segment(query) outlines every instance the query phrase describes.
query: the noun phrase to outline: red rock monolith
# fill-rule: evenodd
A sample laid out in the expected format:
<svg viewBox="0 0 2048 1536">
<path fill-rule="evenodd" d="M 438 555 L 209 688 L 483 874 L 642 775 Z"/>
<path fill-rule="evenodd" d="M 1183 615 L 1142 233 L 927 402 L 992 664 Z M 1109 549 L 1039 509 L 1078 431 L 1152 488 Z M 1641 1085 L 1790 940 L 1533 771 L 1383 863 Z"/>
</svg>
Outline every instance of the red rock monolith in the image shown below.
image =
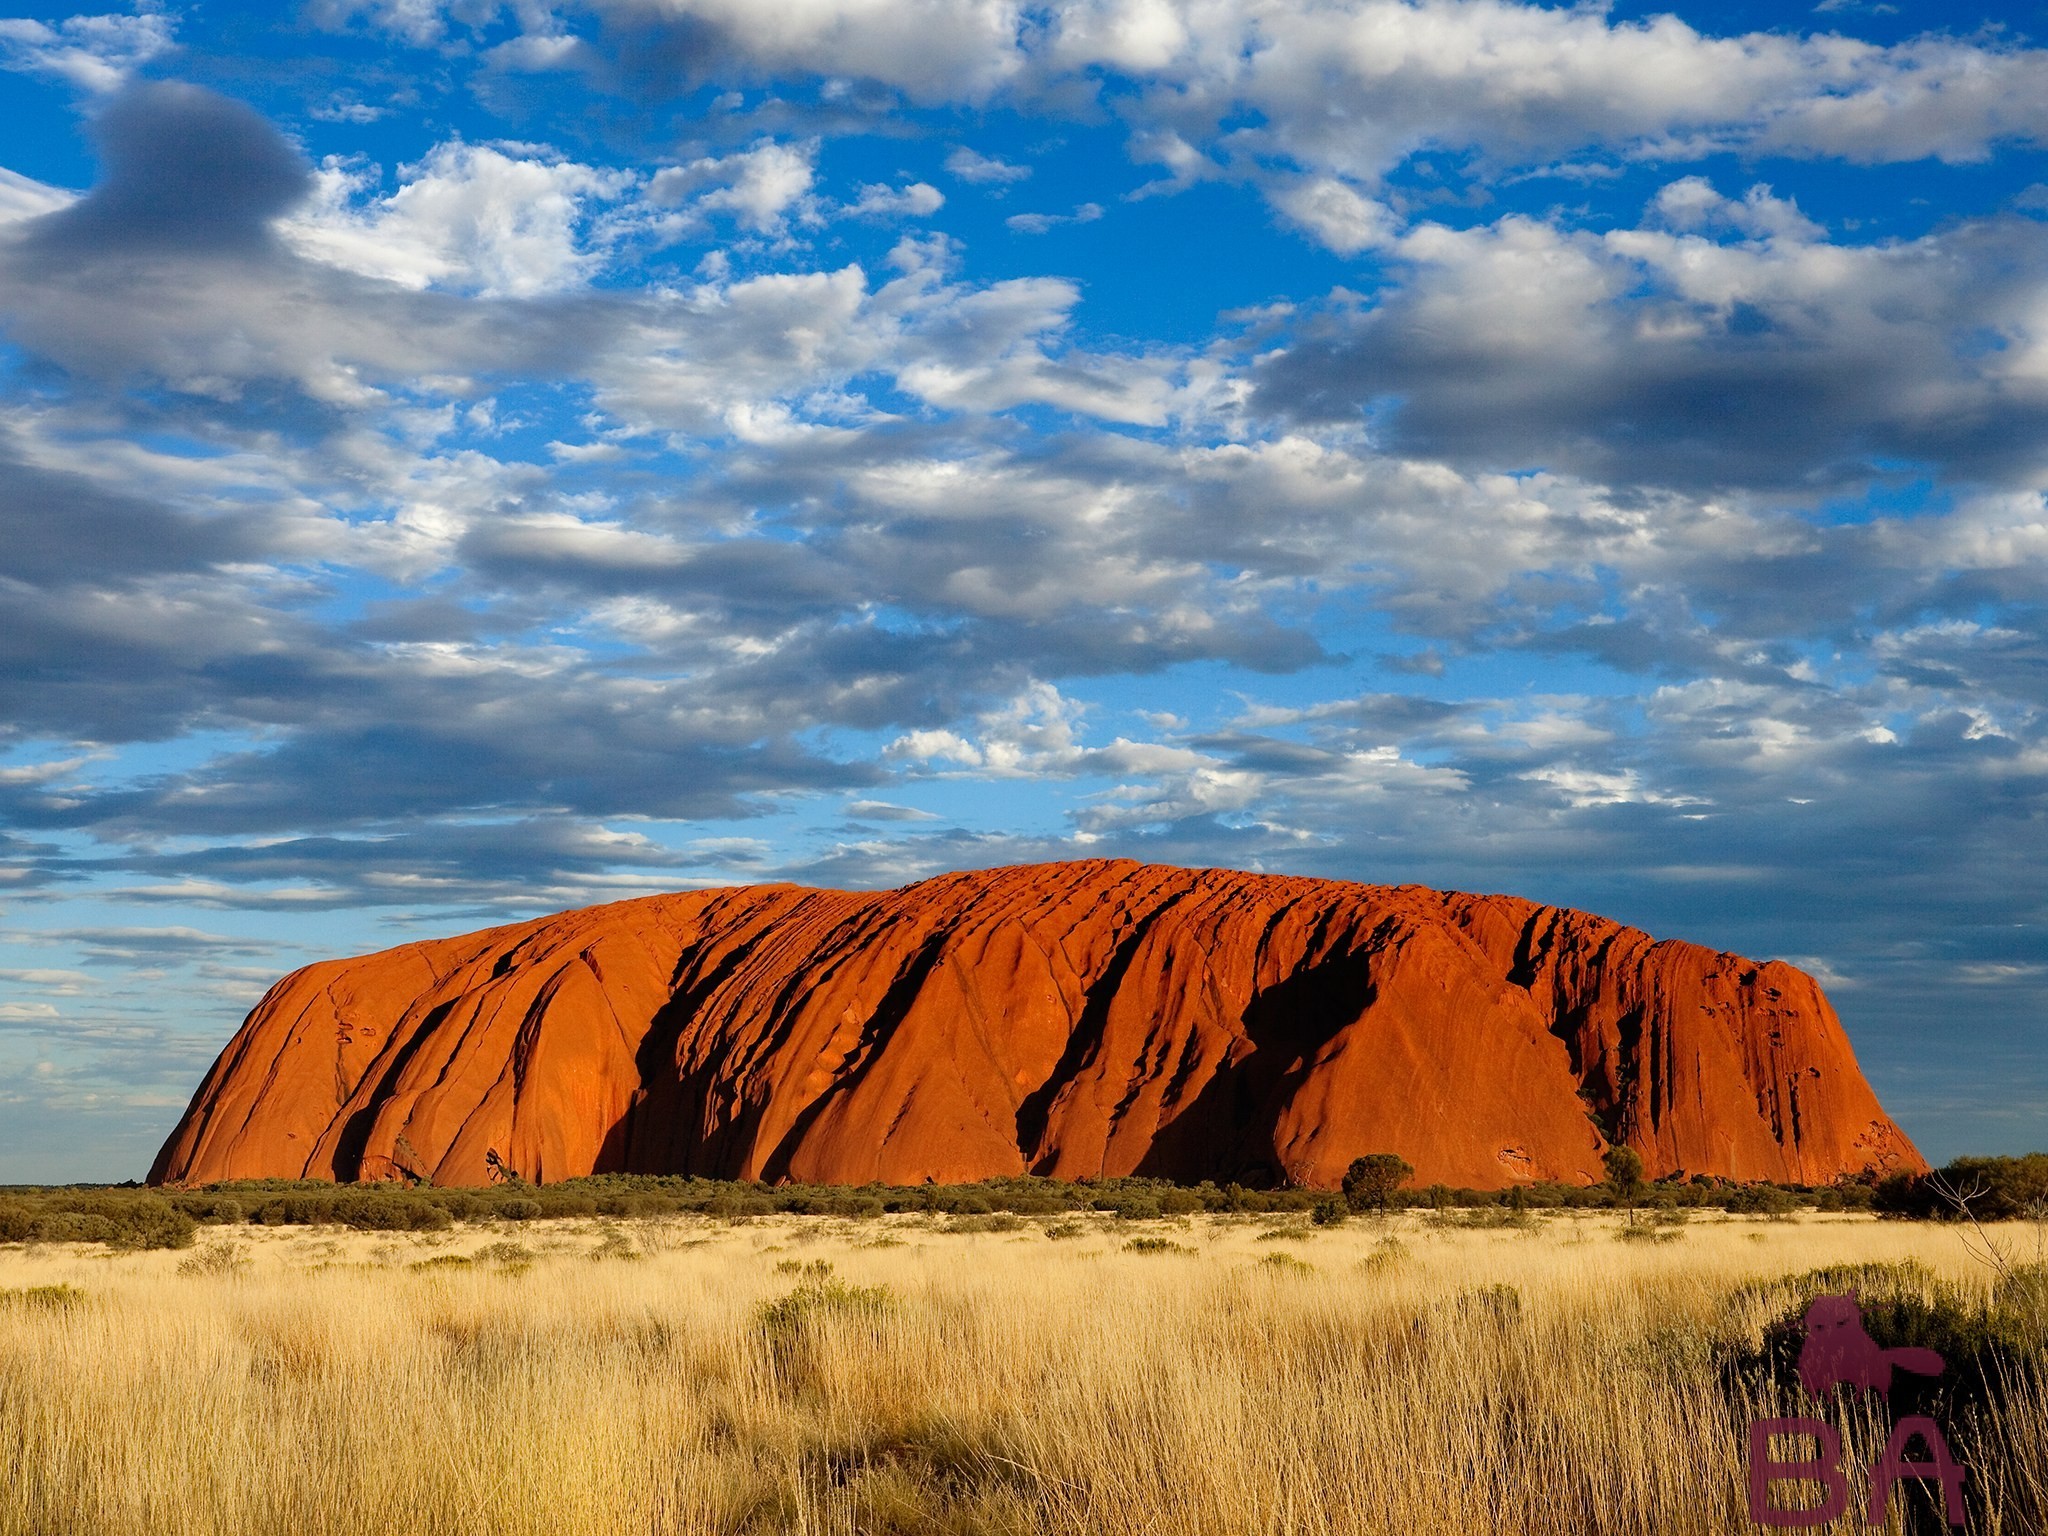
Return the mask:
<svg viewBox="0 0 2048 1536">
<path fill-rule="evenodd" d="M 1030 1173 L 1069 1178 L 1127 1175 L 1332 1187 L 1358 1155 L 1394 1151 L 1416 1168 L 1415 1181 L 1492 1189 L 1533 1179 L 1595 1183 L 1609 1144 L 1634 1146 L 1652 1177 L 1682 1172 L 1816 1184 L 1867 1170 L 1924 1170 L 1919 1153 L 1880 1108 L 1821 989 L 1800 970 L 1650 936 L 1598 917 L 1512 898 L 1108 860 L 959 873 L 873 894 L 765 885 L 646 897 L 301 969 L 273 986 L 217 1060 L 151 1170 L 152 1183 L 283 1177 L 484 1183 L 490 1155 L 534 1181 L 613 1171 L 831 1183 L 942 1183 Z"/>
</svg>

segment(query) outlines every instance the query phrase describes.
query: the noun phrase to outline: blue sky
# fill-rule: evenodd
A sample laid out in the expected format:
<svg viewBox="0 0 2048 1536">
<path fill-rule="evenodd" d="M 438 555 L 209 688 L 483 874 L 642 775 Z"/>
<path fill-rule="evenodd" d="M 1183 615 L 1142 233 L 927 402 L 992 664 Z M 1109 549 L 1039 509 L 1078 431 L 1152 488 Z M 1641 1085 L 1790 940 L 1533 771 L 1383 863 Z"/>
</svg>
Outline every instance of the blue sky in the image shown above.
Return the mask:
<svg viewBox="0 0 2048 1536">
<path fill-rule="evenodd" d="M 0 1182 L 139 1177 L 209 1061 L 271 979 L 298 963 L 653 890 L 772 879 L 880 887 L 954 868 L 1102 854 L 1519 893 L 1815 971 L 1830 991 L 1880 1097 L 1932 1157 L 2048 1146 L 2048 563 L 2048 52 L 2037 11 L 1878 4 L 1556 7 L 1469 0 L 955 0 L 317 1 L 295 7 L 0 8 Z"/>
</svg>

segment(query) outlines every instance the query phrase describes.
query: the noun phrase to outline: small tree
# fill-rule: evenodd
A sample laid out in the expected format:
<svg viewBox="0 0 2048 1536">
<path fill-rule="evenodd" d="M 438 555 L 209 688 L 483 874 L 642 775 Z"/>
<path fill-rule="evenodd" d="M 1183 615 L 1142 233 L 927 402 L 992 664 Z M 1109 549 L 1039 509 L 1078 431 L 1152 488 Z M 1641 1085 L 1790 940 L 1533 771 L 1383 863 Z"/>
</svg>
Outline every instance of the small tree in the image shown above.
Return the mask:
<svg viewBox="0 0 2048 1536">
<path fill-rule="evenodd" d="M 1345 1203 L 1351 1211 L 1385 1210 L 1395 1193 L 1415 1171 L 1404 1159 L 1393 1153 L 1375 1153 L 1353 1160 L 1342 1179 L 1342 1190 Z"/>
<path fill-rule="evenodd" d="M 1607 1182 L 1631 1213 L 1631 1221 L 1643 1183 L 1644 1165 L 1641 1157 L 1634 1149 L 1618 1145 L 1609 1148 L 1603 1155 L 1603 1163 L 1607 1176 Z"/>
</svg>

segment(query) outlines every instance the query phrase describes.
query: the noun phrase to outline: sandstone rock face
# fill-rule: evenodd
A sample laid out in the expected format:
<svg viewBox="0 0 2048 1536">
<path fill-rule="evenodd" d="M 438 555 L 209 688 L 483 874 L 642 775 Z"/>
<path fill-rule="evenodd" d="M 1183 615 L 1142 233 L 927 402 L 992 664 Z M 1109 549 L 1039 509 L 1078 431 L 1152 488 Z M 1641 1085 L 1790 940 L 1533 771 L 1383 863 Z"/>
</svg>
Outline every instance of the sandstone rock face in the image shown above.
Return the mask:
<svg viewBox="0 0 2048 1536">
<path fill-rule="evenodd" d="M 620 1171 L 835 1183 L 957 1181 L 1023 1173 L 1334 1185 L 1355 1156 L 1392 1150 L 1415 1166 L 1417 1180 L 1491 1189 L 1530 1179 L 1595 1182 L 1610 1143 L 1634 1146 L 1652 1177 L 1678 1171 L 1815 1183 L 1864 1169 L 1925 1169 L 1861 1076 L 1833 1010 L 1809 976 L 1522 900 L 1108 860 L 957 873 L 880 894 L 756 886 L 644 898 L 302 969 L 276 984 L 226 1047 L 156 1161 L 151 1182 L 293 1177 L 484 1183 L 490 1153 L 531 1180 Z"/>
</svg>

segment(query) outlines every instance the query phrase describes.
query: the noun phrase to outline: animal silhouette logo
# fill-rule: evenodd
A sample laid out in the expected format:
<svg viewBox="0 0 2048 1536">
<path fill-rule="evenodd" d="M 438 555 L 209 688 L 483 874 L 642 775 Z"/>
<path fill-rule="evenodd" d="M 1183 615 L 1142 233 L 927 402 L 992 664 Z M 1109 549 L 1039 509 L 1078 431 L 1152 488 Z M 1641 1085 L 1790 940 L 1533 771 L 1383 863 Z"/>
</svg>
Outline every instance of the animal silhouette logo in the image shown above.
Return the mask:
<svg viewBox="0 0 2048 1536">
<path fill-rule="evenodd" d="M 1875 1391 L 1888 1397 L 1895 1368 L 1918 1375 L 1939 1376 L 1946 1369 L 1942 1356 L 1934 1350 L 1919 1347 L 1881 1348 L 1869 1335 L 1864 1326 L 1860 1306 L 1854 1295 L 1816 1297 L 1804 1317 L 1805 1339 L 1797 1365 L 1801 1385 L 1811 1397 L 1822 1398 L 1843 1385 L 1857 1392 Z"/>
<path fill-rule="evenodd" d="M 1748 1496 L 1751 1521 L 1778 1529 L 1807 1529 L 1841 1519 L 1852 1503 L 1841 1433 L 1833 1423 L 1808 1416 L 1756 1419 L 1749 1428 Z M 1844 1386 L 1859 1394 L 1875 1390 L 1888 1399 L 1895 1369 L 1929 1377 L 1942 1375 L 1946 1361 L 1933 1349 L 1914 1347 L 1884 1349 L 1869 1336 L 1855 1295 L 1816 1297 L 1804 1315 L 1805 1338 L 1796 1367 L 1801 1384 L 1808 1395 L 1820 1400 Z M 1967 1523 L 1963 1489 L 1968 1470 L 1955 1460 L 1936 1421 L 1922 1414 L 1911 1414 L 1892 1424 L 1882 1454 L 1869 1465 L 1865 1523 L 1872 1528 L 1885 1524 L 1892 1492 L 1901 1481 L 1938 1482 L 1943 1516 L 1952 1528 Z M 1782 1501 L 1773 1498 L 1774 1488 L 1807 1489 L 1818 1486 L 1821 1503 L 1795 1490 Z M 1813 1445 L 1812 1455 L 1787 1459 L 1779 1444 Z M 1916 1440 L 1928 1451 L 1927 1459 L 1911 1458 L 1907 1453 Z"/>
</svg>

